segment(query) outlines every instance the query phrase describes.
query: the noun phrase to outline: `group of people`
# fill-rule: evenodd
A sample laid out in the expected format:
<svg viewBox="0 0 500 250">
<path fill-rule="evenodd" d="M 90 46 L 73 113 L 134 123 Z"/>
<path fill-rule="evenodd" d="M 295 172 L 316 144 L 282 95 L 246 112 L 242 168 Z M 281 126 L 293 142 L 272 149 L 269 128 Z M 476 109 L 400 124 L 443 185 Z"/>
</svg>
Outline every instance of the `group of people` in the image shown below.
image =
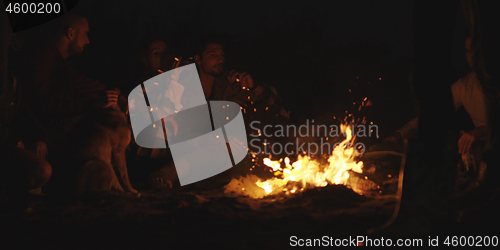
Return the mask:
<svg viewBox="0 0 500 250">
<path fill-rule="evenodd" d="M 14 38 L 8 27 L 8 20 L 2 20 L 1 47 L 1 69 L 0 74 L 2 87 L 1 92 L 0 154 L 3 162 L 0 177 L 0 189 L 36 193 L 41 193 L 41 187 L 48 183 L 52 174 L 51 157 L 55 157 L 65 146 L 63 142 L 68 131 L 81 116 L 97 109 L 106 109 L 120 105 L 120 96 L 126 95 L 131 86 L 123 86 L 123 92 L 116 88 L 110 88 L 101 82 L 90 79 L 74 70 L 67 62 L 67 58 L 79 55 L 90 42 L 88 36 L 90 26 L 86 17 L 75 14 L 68 14 L 59 24 L 50 37 L 43 45 L 35 49 L 23 52 L 29 55 L 30 60 L 22 61 L 22 68 L 9 62 L 7 52 Z M 277 92 L 273 87 L 257 82 L 246 72 L 229 70 L 224 67 L 225 57 L 223 42 L 216 39 L 202 39 L 197 46 L 194 55 L 188 60 L 175 58 L 167 43 L 162 38 L 151 38 L 142 48 L 140 55 L 140 71 L 134 82 L 132 88 L 150 78 L 183 64 L 192 63 L 196 64 L 204 94 L 207 100 L 224 100 L 236 102 L 243 108 L 258 105 L 265 108 L 268 115 L 287 119 L 289 114 L 283 107 Z M 473 126 L 465 129 L 458 142 L 459 154 L 465 154 L 479 141 L 487 139 L 486 127 L 489 118 L 483 92 L 476 75 L 472 72 L 451 86 L 451 90 L 456 110 L 463 106 L 472 119 Z M 418 127 L 418 117 L 384 141 L 395 144 Z M 133 153 L 148 157 L 154 157 L 155 152 L 135 146 Z M 471 37 L 465 40 L 467 60 L 471 64 L 470 51 Z M 251 116 L 253 108 L 249 108 L 247 116 Z"/>
<path fill-rule="evenodd" d="M 54 162 L 71 142 L 66 141 L 70 130 L 86 115 L 100 109 L 116 108 L 121 105 L 131 88 L 125 84 L 116 88 L 111 88 L 100 82 L 91 79 L 75 71 L 67 61 L 68 58 L 79 55 L 90 42 L 88 37 L 89 29 L 88 19 L 84 15 L 68 14 L 56 26 L 48 39 L 40 46 L 24 48 L 14 54 L 22 60 L 10 60 L 12 56 L 6 54 L 13 51 L 9 46 L 16 37 L 10 32 L 2 32 L 2 109 L 7 108 L 2 114 L 0 150 L 1 157 L 6 164 L 2 164 L 0 179 L 0 189 L 15 192 L 41 193 L 41 187 L 48 183 L 52 175 Z M 137 69 L 139 73 L 134 82 L 128 83 L 134 87 L 156 75 L 183 64 L 196 63 L 204 94 L 207 100 L 224 100 L 233 101 L 243 106 L 261 105 L 267 107 L 271 116 L 287 119 L 289 115 L 284 108 L 276 91 L 273 87 L 263 84 L 257 84 L 248 73 L 233 70 L 229 71 L 224 66 L 225 56 L 222 42 L 213 38 L 200 39 L 196 53 L 188 60 L 178 61 L 163 38 L 152 38 L 142 46 L 139 59 L 141 65 Z M 155 157 L 153 151 L 130 144 L 128 154 L 137 154 L 147 157 Z M 8 20 L 4 20 L 2 29 L 9 31 Z"/>
</svg>

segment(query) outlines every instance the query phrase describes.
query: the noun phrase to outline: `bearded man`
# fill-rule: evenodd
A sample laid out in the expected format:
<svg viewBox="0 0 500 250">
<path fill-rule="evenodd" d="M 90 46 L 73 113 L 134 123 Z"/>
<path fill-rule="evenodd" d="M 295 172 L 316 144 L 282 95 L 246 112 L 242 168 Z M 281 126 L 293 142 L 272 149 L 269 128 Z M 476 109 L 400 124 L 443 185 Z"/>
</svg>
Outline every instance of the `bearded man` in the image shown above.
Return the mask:
<svg viewBox="0 0 500 250">
<path fill-rule="evenodd" d="M 78 14 L 68 14 L 57 25 L 52 36 L 35 52 L 28 52 L 29 56 L 25 60 L 24 71 L 20 76 L 28 102 L 46 131 L 49 139 L 49 149 L 55 145 L 64 138 L 64 132 L 73 121 L 91 109 L 98 106 L 109 107 L 117 103 L 118 93 L 114 90 L 105 90 L 106 86 L 98 81 L 94 81 L 82 75 L 76 71 L 68 64 L 67 59 L 81 54 L 86 45 L 90 43 L 88 36 L 89 30 L 89 24 L 87 18 Z"/>
</svg>

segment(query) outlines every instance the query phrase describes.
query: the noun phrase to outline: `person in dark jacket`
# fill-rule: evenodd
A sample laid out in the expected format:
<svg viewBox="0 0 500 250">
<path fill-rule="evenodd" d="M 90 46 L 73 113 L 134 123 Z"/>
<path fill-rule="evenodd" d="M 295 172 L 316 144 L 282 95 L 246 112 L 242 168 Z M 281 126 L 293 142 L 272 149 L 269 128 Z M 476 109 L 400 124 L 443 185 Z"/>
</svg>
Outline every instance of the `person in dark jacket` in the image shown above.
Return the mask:
<svg viewBox="0 0 500 250">
<path fill-rule="evenodd" d="M 47 154 L 47 148 L 45 142 L 43 129 L 35 118 L 30 108 L 24 100 L 16 77 L 12 74 L 12 70 L 8 62 L 8 49 L 13 37 L 12 31 L 5 13 L 0 13 L 0 128 L 0 190 L 15 193 L 21 193 L 28 192 L 34 194 L 41 194 L 41 187 L 45 185 L 50 179 L 52 172 L 51 165 L 44 159 Z"/>
<path fill-rule="evenodd" d="M 53 36 L 43 43 L 42 48 L 36 48 L 34 53 L 27 52 L 32 58 L 25 58 L 21 81 L 28 102 L 49 136 L 49 149 L 60 143 L 77 118 L 97 107 L 109 107 L 117 103 L 119 93 L 115 90 L 106 90 L 106 85 L 98 81 L 92 80 L 74 70 L 66 60 L 70 57 L 79 55 L 90 42 L 88 37 L 89 25 L 86 17 L 76 14 L 68 14 L 57 27 Z"/>
</svg>

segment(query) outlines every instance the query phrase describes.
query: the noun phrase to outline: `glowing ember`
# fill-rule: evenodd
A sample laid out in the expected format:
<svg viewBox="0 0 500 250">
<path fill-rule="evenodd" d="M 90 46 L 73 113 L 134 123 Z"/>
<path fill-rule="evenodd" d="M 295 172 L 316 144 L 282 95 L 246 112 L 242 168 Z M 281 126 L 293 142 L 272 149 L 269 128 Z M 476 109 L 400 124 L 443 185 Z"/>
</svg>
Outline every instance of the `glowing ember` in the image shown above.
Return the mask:
<svg viewBox="0 0 500 250">
<path fill-rule="evenodd" d="M 308 188 L 323 187 L 331 184 L 344 185 L 352 189 L 359 194 L 363 194 L 363 190 L 372 186 L 373 182 L 357 177 L 351 176 L 350 172 L 362 173 L 363 163 L 355 159 L 359 154 L 357 150 L 351 146 L 355 144 L 352 136 L 352 132 L 349 126 L 342 125 L 341 130 L 346 133 L 346 139 L 336 146 L 329 157 L 327 164 L 319 162 L 307 156 L 303 156 L 299 155 L 297 161 L 291 163 L 287 156 L 284 160 L 274 161 L 268 158 L 263 158 L 263 163 L 270 168 L 276 177 L 263 181 L 254 175 L 250 175 L 237 179 L 233 179 L 226 187 L 225 193 L 238 195 L 249 196 L 253 198 L 262 198 L 268 195 L 284 194 L 288 195 L 296 193 Z M 361 181 L 370 182 L 362 184 L 358 185 Z"/>
</svg>

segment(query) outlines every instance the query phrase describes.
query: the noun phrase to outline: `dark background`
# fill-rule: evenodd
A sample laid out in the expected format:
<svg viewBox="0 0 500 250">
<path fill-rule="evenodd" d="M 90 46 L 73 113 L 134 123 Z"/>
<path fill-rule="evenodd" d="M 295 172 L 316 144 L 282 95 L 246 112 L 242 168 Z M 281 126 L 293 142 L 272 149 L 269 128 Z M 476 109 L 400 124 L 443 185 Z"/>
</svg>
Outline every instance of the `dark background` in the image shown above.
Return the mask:
<svg viewBox="0 0 500 250">
<path fill-rule="evenodd" d="M 284 2 L 187 1 L 91 0 L 80 2 L 73 10 L 88 14 L 90 25 L 90 42 L 81 56 L 70 60 L 78 70 L 93 78 L 119 87 L 134 83 L 134 65 L 138 58 L 139 47 L 149 37 L 164 35 L 177 56 L 189 56 L 189 45 L 200 33 L 217 32 L 227 40 L 227 68 L 251 72 L 253 79 L 275 86 L 291 113 L 292 122 L 300 124 L 308 118 L 328 123 L 333 121 L 332 116 L 343 117 L 346 110 L 353 114 L 365 95 L 372 99 L 374 104 L 368 119 L 378 125 L 381 139 L 400 127 L 417 114 L 416 103 L 409 80 L 411 68 L 411 1 L 322 1 Z M 162 247 L 179 238 L 176 242 L 192 241 L 191 236 L 205 230 L 209 232 L 198 243 L 223 241 L 222 235 L 239 244 L 257 245 L 271 243 L 282 246 L 284 237 L 279 237 L 301 229 L 307 235 L 317 236 L 329 230 L 346 234 L 364 229 L 362 222 L 379 223 L 372 218 L 382 221 L 379 210 L 375 211 L 376 217 L 366 211 L 355 213 L 351 216 L 322 216 L 322 224 L 312 223 L 308 213 L 301 210 L 286 209 L 301 215 L 292 214 L 288 220 L 263 217 L 261 213 L 255 213 L 264 223 L 251 217 L 239 220 L 223 217 L 228 214 L 244 214 L 231 199 L 221 199 L 199 208 L 194 205 L 179 206 L 186 201 L 198 200 L 195 196 L 180 192 L 172 192 L 136 202 L 132 199 L 103 202 L 99 199 L 91 200 L 89 209 L 80 203 L 62 209 L 56 205 L 45 210 L 34 227 L 29 218 L 21 223 L 13 221 L 14 227 L 8 228 L 14 240 L 25 240 L 24 235 L 37 235 L 36 240 L 26 242 L 40 246 L 52 240 L 92 245 L 99 240 L 119 239 L 119 246 L 128 247 L 139 245 L 137 239 L 144 237 L 151 242 L 140 247 L 164 243 Z M 316 203 L 309 204 L 302 200 L 292 204 L 306 204 L 311 213 L 327 213 L 351 204 L 344 201 L 356 201 L 329 186 L 330 191 L 312 190 L 303 199 L 315 199 Z M 450 66 L 456 80 L 468 72 L 463 49 L 465 22 L 462 11 L 459 7 L 449 66 L 443 64 L 443 73 Z M 459 229 L 468 232 L 484 232 L 490 228 L 481 226 L 483 221 L 490 221 L 497 208 L 491 206 L 479 213 L 470 213 Z M 49 23 L 17 34 L 35 42 L 45 34 Z M 178 223 L 192 220 L 197 226 L 186 224 L 179 229 Z M 55 220 L 51 218 L 59 213 L 64 215 Z M 418 231 L 418 226 L 405 226 Z M 165 216 L 155 210 L 170 213 Z M 222 216 L 211 211 L 222 211 Z M 136 205 L 143 208 L 135 210 Z"/>
<path fill-rule="evenodd" d="M 292 122 L 298 124 L 303 123 L 307 118 L 320 120 L 331 124 L 333 116 L 343 117 L 346 110 L 358 116 L 367 115 L 368 120 L 379 126 L 379 132 L 383 138 L 417 115 L 416 104 L 409 81 L 411 65 L 411 1 L 293 1 L 285 3 L 277 1 L 210 1 L 192 0 L 174 1 L 152 0 L 143 1 L 131 0 L 115 0 L 109 1 L 83 0 L 72 11 L 84 12 L 90 19 L 90 42 L 81 56 L 70 60 L 77 69 L 90 77 L 118 87 L 133 84 L 134 65 L 138 58 L 139 47 L 149 38 L 161 35 L 166 37 L 169 45 L 176 55 L 185 57 L 192 56 L 189 45 L 201 34 L 212 33 L 218 34 L 226 40 L 226 68 L 250 72 L 255 81 L 263 82 L 275 87 L 290 113 Z M 463 49 L 463 34 L 465 23 L 462 11 L 459 7 L 450 66 L 457 79 L 466 74 L 468 70 Z M 20 33 L 32 40 L 42 36 L 47 26 L 42 25 Z M 364 96 L 370 98 L 374 104 L 370 112 L 362 114 L 355 113 Z"/>
</svg>

